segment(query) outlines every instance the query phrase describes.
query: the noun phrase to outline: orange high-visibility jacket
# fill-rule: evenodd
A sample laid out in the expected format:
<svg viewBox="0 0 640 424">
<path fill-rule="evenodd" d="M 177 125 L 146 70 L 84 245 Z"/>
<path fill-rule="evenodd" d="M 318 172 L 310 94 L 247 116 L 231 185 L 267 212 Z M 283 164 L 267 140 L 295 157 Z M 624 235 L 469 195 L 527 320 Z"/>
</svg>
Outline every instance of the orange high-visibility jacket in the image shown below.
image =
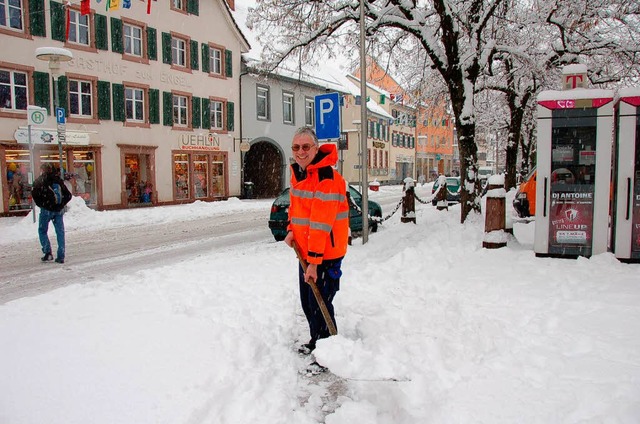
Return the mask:
<svg viewBox="0 0 640 424">
<path fill-rule="evenodd" d="M 303 172 L 296 162 L 291 167 L 289 221 L 288 230 L 293 231 L 294 237 L 303 257 L 308 263 L 319 264 L 324 260 L 336 259 L 344 256 L 347 250 L 349 227 L 349 208 L 346 196 L 346 183 L 342 176 L 333 168 L 338 159 L 336 146 L 331 144 L 321 145 L 318 152 L 312 163 Z"/>
</svg>

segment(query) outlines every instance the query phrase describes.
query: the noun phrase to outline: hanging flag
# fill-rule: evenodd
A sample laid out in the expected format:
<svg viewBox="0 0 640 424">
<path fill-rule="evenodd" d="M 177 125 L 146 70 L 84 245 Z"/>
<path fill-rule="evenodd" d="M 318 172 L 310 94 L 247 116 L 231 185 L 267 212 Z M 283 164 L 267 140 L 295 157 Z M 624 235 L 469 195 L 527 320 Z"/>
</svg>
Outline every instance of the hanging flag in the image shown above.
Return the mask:
<svg viewBox="0 0 640 424">
<path fill-rule="evenodd" d="M 85 16 L 86 15 L 90 15 L 91 11 L 90 0 L 81 0 L 81 15 Z"/>
<path fill-rule="evenodd" d="M 122 5 L 123 9 L 130 9 L 131 7 L 131 0 L 122 0 Z"/>
<path fill-rule="evenodd" d="M 105 9 L 108 11 L 118 10 L 120 7 L 120 0 L 107 0 L 106 5 L 107 8 Z"/>
<path fill-rule="evenodd" d="M 150 14 L 151 10 L 151 1 L 153 0 L 148 0 L 147 3 L 147 14 Z"/>
<path fill-rule="evenodd" d="M 66 25 L 66 29 L 65 27 L 66 32 L 65 36 L 65 40 L 68 40 L 69 38 L 70 26 L 70 10 L 69 3 L 68 0 L 65 4 Z"/>
</svg>

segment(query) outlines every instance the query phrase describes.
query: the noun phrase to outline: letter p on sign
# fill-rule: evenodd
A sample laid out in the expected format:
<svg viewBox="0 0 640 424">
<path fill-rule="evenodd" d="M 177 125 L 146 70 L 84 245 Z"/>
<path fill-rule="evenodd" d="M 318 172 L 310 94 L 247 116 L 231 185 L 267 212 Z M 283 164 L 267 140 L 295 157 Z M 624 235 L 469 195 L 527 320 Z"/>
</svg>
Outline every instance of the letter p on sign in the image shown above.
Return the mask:
<svg viewBox="0 0 640 424">
<path fill-rule="evenodd" d="M 340 98 L 339 93 L 329 93 L 316 96 L 314 97 L 315 109 L 315 130 L 319 140 L 339 139 L 341 131 L 340 106 Z"/>
</svg>

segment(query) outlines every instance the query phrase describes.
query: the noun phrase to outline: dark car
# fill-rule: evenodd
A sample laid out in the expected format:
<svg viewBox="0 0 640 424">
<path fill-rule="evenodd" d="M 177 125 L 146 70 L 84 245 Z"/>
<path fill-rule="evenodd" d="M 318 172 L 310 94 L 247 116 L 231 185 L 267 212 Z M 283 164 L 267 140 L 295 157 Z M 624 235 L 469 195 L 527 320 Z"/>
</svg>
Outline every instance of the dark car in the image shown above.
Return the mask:
<svg viewBox="0 0 640 424">
<path fill-rule="evenodd" d="M 282 241 L 286 237 L 288 221 L 288 209 L 290 204 L 289 191 L 287 187 L 274 201 L 271 208 L 269 223 L 269 227 L 276 241 Z M 355 188 L 349 185 L 350 203 L 350 207 L 349 224 L 352 234 L 362 232 L 362 214 L 361 210 L 362 202 L 362 194 Z M 377 202 L 368 200 L 369 227 L 372 233 L 377 231 L 378 222 L 374 221 L 371 217 L 382 218 L 382 210 L 380 206 Z"/>
<path fill-rule="evenodd" d="M 446 177 L 447 200 L 448 204 L 456 203 L 460 203 L 460 177 Z M 435 194 L 438 189 L 439 185 L 438 179 L 436 179 L 433 185 L 432 190 L 432 195 Z M 437 201 L 435 198 L 432 201 L 432 205 L 436 207 Z"/>
</svg>

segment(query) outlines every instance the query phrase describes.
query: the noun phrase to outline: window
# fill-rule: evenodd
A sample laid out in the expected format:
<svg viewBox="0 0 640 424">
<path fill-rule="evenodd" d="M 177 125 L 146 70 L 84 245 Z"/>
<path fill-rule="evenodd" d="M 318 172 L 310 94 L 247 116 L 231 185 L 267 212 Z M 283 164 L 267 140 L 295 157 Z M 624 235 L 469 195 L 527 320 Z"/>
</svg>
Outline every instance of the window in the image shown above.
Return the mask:
<svg viewBox="0 0 640 424">
<path fill-rule="evenodd" d="M 15 111 L 27 109 L 28 101 L 28 77 L 26 72 L 4 69 L 0 69 L 0 109 L 11 110 Z"/>
<path fill-rule="evenodd" d="M 183 39 L 175 37 L 172 37 L 171 42 L 172 60 L 172 64 L 176 66 L 183 67 L 187 67 L 187 41 Z"/>
<path fill-rule="evenodd" d="M 9 29 L 21 31 L 24 29 L 23 21 L 22 4 L 22 0 L 0 0 L 0 26 Z"/>
<path fill-rule="evenodd" d="M 292 93 L 284 92 L 282 96 L 283 102 L 283 122 L 286 124 L 294 124 L 294 97 Z"/>
<path fill-rule="evenodd" d="M 314 99 L 312 98 L 305 98 L 305 125 L 309 126 L 313 126 L 314 124 L 315 111 L 314 110 Z"/>
<path fill-rule="evenodd" d="M 77 80 L 69 79 L 69 114 L 80 117 L 93 117 L 93 97 L 92 82 L 88 81 Z"/>
<path fill-rule="evenodd" d="M 261 86 L 257 86 L 257 120 L 270 120 L 270 108 L 269 101 L 270 93 L 268 87 Z"/>
<path fill-rule="evenodd" d="M 186 96 L 173 94 L 173 125 L 180 127 L 187 127 L 189 122 L 188 120 L 189 114 L 189 98 Z"/>
<path fill-rule="evenodd" d="M 223 74 L 222 63 L 223 65 L 223 53 L 221 49 L 213 47 L 210 47 L 210 56 L 209 60 L 210 72 L 211 73 L 222 76 Z"/>
<path fill-rule="evenodd" d="M 69 30 L 68 41 L 72 43 L 81 44 L 87 46 L 91 46 L 90 31 L 90 15 L 83 15 L 77 10 L 69 9 Z"/>
<path fill-rule="evenodd" d="M 171 0 L 171 9 L 174 10 L 186 12 L 187 1 L 185 0 Z"/>
<path fill-rule="evenodd" d="M 141 122 L 145 122 L 145 92 L 142 88 L 126 87 L 125 90 L 125 113 L 126 121 Z"/>
<path fill-rule="evenodd" d="M 220 130 L 224 129 L 224 103 L 220 101 L 213 101 L 213 99 L 210 103 L 210 116 L 211 128 L 214 129 Z"/>
<path fill-rule="evenodd" d="M 143 57 L 143 28 L 138 26 L 127 23 L 123 23 L 124 49 L 124 53 L 130 55 L 139 57 Z"/>
</svg>

